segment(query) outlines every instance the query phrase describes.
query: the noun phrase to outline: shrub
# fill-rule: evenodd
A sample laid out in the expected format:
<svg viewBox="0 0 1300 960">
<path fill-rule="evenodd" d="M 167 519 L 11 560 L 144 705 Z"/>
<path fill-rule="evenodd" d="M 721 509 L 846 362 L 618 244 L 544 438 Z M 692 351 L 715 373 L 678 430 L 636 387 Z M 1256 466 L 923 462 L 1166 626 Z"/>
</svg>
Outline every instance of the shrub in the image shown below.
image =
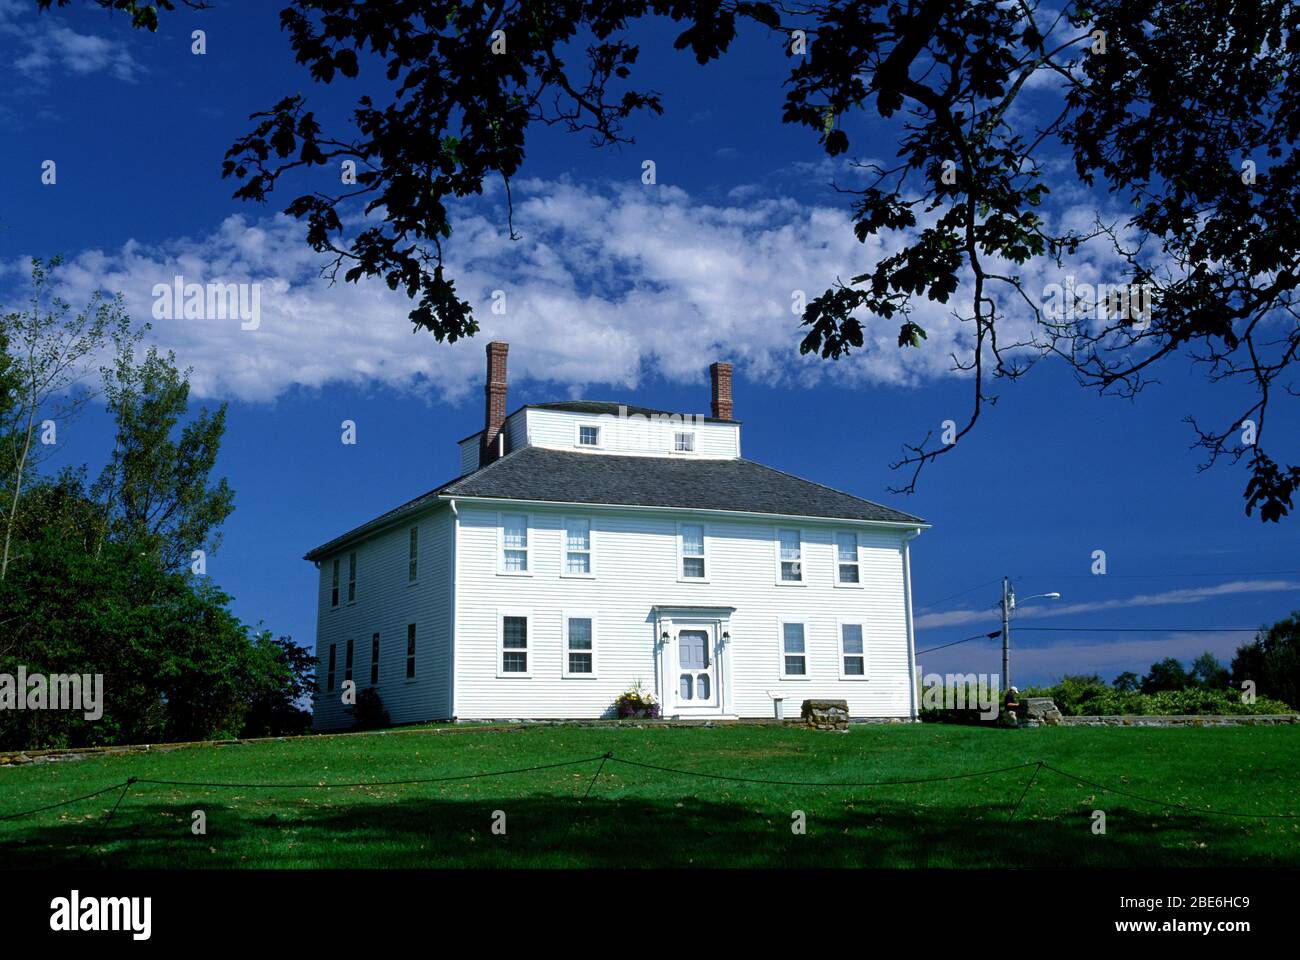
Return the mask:
<svg viewBox="0 0 1300 960">
<path fill-rule="evenodd" d="M 656 719 L 660 717 L 660 706 L 652 695 L 645 693 L 639 680 L 629 690 L 618 696 L 614 702 L 616 716 L 620 719 L 635 718 L 647 718 Z"/>
<path fill-rule="evenodd" d="M 379 729 L 391 725 L 391 719 L 383 704 L 380 695 L 374 687 L 368 687 L 359 692 L 353 714 L 354 720 L 353 729 L 362 730 Z"/>
<path fill-rule="evenodd" d="M 1281 701 L 1260 697 L 1252 704 L 1242 703 L 1240 692 L 1232 689 L 1213 690 L 1195 686 L 1149 694 L 1115 690 L 1102 684 L 1079 684 L 1066 678 L 1053 687 L 1029 688 L 1022 692 L 1022 697 L 1050 697 L 1065 716 L 1126 715 L 1241 715 L 1291 713 L 1292 709 Z"/>
</svg>

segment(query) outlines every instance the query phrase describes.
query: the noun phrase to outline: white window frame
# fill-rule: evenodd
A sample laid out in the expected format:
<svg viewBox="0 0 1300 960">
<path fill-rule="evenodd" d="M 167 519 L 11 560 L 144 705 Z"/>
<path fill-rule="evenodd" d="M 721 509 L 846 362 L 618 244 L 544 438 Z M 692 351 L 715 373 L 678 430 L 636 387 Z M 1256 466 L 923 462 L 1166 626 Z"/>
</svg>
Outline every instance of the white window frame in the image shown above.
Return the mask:
<svg viewBox="0 0 1300 960">
<path fill-rule="evenodd" d="M 407 684 L 419 682 L 419 666 L 418 647 L 419 633 L 418 624 L 408 622 L 404 639 L 404 650 L 402 674 Z"/>
<path fill-rule="evenodd" d="M 341 597 L 341 556 L 336 556 L 332 558 L 331 567 L 331 601 L 330 605 L 331 609 L 339 608 Z"/>
<path fill-rule="evenodd" d="M 692 430 L 674 430 L 672 451 L 676 454 L 696 454 L 696 432 Z M 679 449 L 678 444 L 678 439 L 682 437 L 688 438 L 689 446 L 687 449 Z"/>
<path fill-rule="evenodd" d="M 534 620 L 530 609 L 518 608 L 502 608 L 497 610 L 496 621 L 497 677 L 505 679 L 531 679 L 535 662 L 536 651 L 535 644 Z M 526 645 L 523 649 L 527 658 L 528 670 L 521 672 L 504 670 L 504 620 L 508 617 L 524 618 L 526 622 Z"/>
<path fill-rule="evenodd" d="M 779 678 L 784 681 L 804 681 L 811 680 L 811 668 L 812 660 L 810 650 L 810 632 L 808 619 L 804 617 L 790 616 L 778 618 L 777 635 Z M 789 674 L 786 670 L 786 652 L 784 644 L 785 626 L 797 624 L 802 627 L 804 649 L 802 655 L 804 662 L 805 674 Z"/>
<path fill-rule="evenodd" d="M 419 582 L 419 528 L 418 524 L 410 527 L 408 533 L 408 584 L 415 584 Z"/>
<path fill-rule="evenodd" d="M 807 549 L 809 539 L 804 529 L 798 527 L 777 525 L 774 530 L 775 574 L 775 582 L 777 586 L 788 587 L 799 587 L 806 586 L 808 582 Z M 783 580 L 782 575 L 781 533 L 792 531 L 798 535 L 800 555 L 799 560 L 801 577 L 798 581 Z"/>
<path fill-rule="evenodd" d="M 868 644 L 866 624 L 864 620 L 849 618 L 839 618 L 836 624 L 837 633 L 838 665 L 840 679 L 848 681 L 866 681 L 868 677 Z M 846 654 L 844 650 L 844 637 L 843 628 L 850 625 L 858 626 L 862 633 L 862 651 L 863 671 L 862 675 L 850 674 L 845 671 L 844 662 L 846 656 L 860 656 L 856 654 Z"/>
<path fill-rule="evenodd" d="M 575 609 L 561 611 L 561 639 L 562 677 L 569 679 L 596 679 L 598 675 L 598 623 L 595 611 Z M 592 669 L 590 673 L 572 672 L 569 668 L 569 624 L 572 619 L 588 619 L 591 623 L 591 646 Z"/>
<path fill-rule="evenodd" d="M 712 568 L 711 563 L 708 525 L 702 521 L 697 522 L 683 521 L 677 524 L 676 537 L 676 565 L 677 581 L 687 583 L 709 583 Z M 685 556 L 683 546 L 684 542 L 683 531 L 684 526 L 696 526 L 700 528 L 703 547 L 704 577 L 687 577 L 684 573 L 684 562 Z"/>
<path fill-rule="evenodd" d="M 585 579 L 596 579 L 596 539 L 595 532 L 596 526 L 593 517 L 573 514 L 561 517 L 560 536 L 560 576 L 564 578 Z M 567 527 L 571 520 L 585 521 L 588 526 L 588 573 L 573 573 L 567 571 L 567 560 L 569 552 L 567 538 Z"/>
<path fill-rule="evenodd" d="M 535 555 L 534 547 L 535 529 L 533 515 L 522 511 L 499 511 L 496 520 L 498 545 L 497 550 L 497 574 L 501 576 L 520 577 L 532 577 Z M 505 541 L 505 520 L 506 516 L 525 518 L 526 528 L 526 543 L 523 551 L 525 555 L 525 570 L 507 570 L 505 559 L 506 546 Z"/>
<path fill-rule="evenodd" d="M 833 564 L 832 569 L 833 585 L 838 588 L 860 589 L 864 587 L 862 554 L 863 550 L 861 535 L 855 530 L 838 529 L 833 532 L 831 542 Z M 855 561 L 858 573 L 858 582 L 841 581 L 840 576 L 839 537 L 843 535 L 853 535 L 856 544 Z"/>
<path fill-rule="evenodd" d="M 356 602 L 357 586 L 357 552 L 354 550 L 349 553 L 348 558 L 348 578 L 347 603 L 352 604 Z"/>
<path fill-rule="evenodd" d="M 603 424 L 588 422 L 576 422 L 574 426 L 574 446 L 581 449 L 603 449 L 604 445 L 603 441 L 604 437 L 603 428 Z M 595 444 L 586 444 L 582 442 L 582 430 L 585 428 L 591 428 L 597 431 Z"/>
</svg>

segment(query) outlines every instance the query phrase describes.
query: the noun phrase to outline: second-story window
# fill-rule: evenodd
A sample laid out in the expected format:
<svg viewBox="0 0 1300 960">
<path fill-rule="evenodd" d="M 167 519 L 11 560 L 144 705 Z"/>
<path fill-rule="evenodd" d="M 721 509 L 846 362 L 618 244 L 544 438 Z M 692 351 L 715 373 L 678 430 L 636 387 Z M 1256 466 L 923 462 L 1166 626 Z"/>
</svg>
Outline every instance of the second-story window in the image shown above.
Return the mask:
<svg viewBox="0 0 1300 960">
<path fill-rule="evenodd" d="M 695 435 L 691 432 L 675 432 L 674 437 L 674 452 L 694 452 L 695 448 Z"/>
<path fill-rule="evenodd" d="M 335 608 L 339 603 L 340 573 L 340 559 L 336 557 L 332 561 L 332 579 L 331 606 Z"/>
<path fill-rule="evenodd" d="M 356 598 L 357 555 L 353 551 L 349 556 L 348 595 L 348 602 L 353 602 Z"/>
<path fill-rule="evenodd" d="M 565 551 L 564 558 L 564 571 L 567 576 L 589 576 L 592 572 L 591 537 L 591 521 L 585 518 L 566 518 L 564 522 Z"/>
<path fill-rule="evenodd" d="M 860 583 L 858 542 L 857 533 L 836 533 L 836 549 L 837 553 L 836 574 L 836 583 L 844 585 L 856 585 Z"/>
<path fill-rule="evenodd" d="M 803 579 L 802 574 L 801 542 L 800 531 L 796 529 L 783 529 L 778 531 L 778 540 L 780 555 L 780 581 L 784 583 L 801 583 Z"/>
<path fill-rule="evenodd" d="M 416 582 L 418 574 L 418 527 L 413 527 L 410 529 L 409 540 L 408 575 L 408 582 Z"/>
<path fill-rule="evenodd" d="M 508 573 L 525 573 L 529 571 L 528 554 L 529 541 L 528 518 L 526 514 L 503 514 L 502 519 L 502 569 Z"/>
<path fill-rule="evenodd" d="M 600 445 L 600 427 L 592 425 L 580 425 L 578 428 L 578 446 L 597 447 Z"/>
<path fill-rule="evenodd" d="M 680 528 L 681 579 L 704 579 L 706 575 L 706 562 L 704 528 L 703 524 L 682 524 Z"/>
</svg>

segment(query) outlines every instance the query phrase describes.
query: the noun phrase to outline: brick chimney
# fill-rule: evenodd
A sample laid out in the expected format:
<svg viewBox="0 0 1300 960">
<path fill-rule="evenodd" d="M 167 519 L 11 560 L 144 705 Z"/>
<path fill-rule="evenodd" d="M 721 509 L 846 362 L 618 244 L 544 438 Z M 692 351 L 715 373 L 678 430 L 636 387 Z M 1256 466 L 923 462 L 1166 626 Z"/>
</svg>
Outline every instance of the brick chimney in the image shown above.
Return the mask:
<svg viewBox="0 0 1300 960">
<path fill-rule="evenodd" d="M 712 398 L 711 409 L 713 418 L 727 420 L 733 420 L 732 376 L 732 364 L 725 362 L 715 362 L 709 367 L 712 387 Z"/>
<path fill-rule="evenodd" d="M 485 425 L 481 440 L 480 466 L 486 466 L 498 458 L 504 439 L 499 440 L 506 415 L 507 389 L 507 363 L 508 343 L 501 341 L 491 341 L 486 346 L 487 370 L 485 389 Z"/>
</svg>

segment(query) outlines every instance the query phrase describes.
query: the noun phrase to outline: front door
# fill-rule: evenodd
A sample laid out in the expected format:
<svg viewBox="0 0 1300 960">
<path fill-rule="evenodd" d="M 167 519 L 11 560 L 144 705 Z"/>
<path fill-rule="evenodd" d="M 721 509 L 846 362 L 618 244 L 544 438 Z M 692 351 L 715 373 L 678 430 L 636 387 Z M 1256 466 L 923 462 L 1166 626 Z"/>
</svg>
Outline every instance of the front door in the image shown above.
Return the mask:
<svg viewBox="0 0 1300 960">
<path fill-rule="evenodd" d="M 716 708 L 718 704 L 717 674 L 709 629 L 680 629 L 677 635 L 678 661 L 677 692 L 677 706 L 685 711 L 703 708 Z"/>
</svg>

